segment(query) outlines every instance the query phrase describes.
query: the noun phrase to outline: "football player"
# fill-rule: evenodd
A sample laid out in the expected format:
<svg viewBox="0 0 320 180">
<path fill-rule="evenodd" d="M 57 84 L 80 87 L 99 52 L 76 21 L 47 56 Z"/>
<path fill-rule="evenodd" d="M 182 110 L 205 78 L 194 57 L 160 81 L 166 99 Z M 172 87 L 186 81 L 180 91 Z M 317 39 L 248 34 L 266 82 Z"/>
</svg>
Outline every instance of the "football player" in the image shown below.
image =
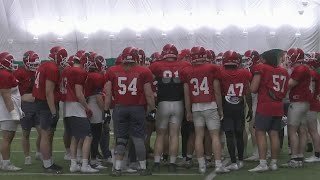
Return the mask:
<svg viewBox="0 0 320 180">
<path fill-rule="evenodd" d="M 183 160 L 179 163 L 176 165 L 181 166 L 188 168 L 191 168 L 192 166 L 192 159 L 195 147 L 194 148 L 195 137 L 194 126 L 193 122 L 191 122 L 187 121 L 185 116 L 184 116 L 182 121 L 181 128 L 181 134 L 182 154 Z M 178 60 L 180 61 L 184 61 L 191 62 L 191 53 L 190 49 L 182 49 L 178 55 Z"/>
<path fill-rule="evenodd" d="M 144 141 L 145 137 L 145 105 L 147 105 L 149 110 L 150 110 L 146 119 L 154 120 L 156 112 L 154 98 L 151 86 L 153 79 L 150 70 L 139 65 L 139 55 L 137 49 L 133 47 L 128 47 L 123 50 L 122 54 L 123 64 L 109 68 L 106 74 L 106 82 L 105 87 L 106 91 L 106 95 L 104 116 L 106 121 L 111 121 L 111 116 L 110 109 L 112 97 L 114 95 L 115 106 L 113 112 L 113 119 L 116 141 L 115 153 L 116 157 L 114 168 L 111 175 L 114 176 L 121 176 L 121 165 L 126 149 L 127 144 L 130 138 L 132 139 L 136 151 L 136 155 L 140 165 L 140 175 L 152 175 L 146 168 L 146 150 Z"/>
<path fill-rule="evenodd" d="M 67 50 L 59 46 L 55 47 L 51 48 L 49 56 L 49 61 L 42 63 L 39 67 L 36 72 L 35 81 L 33 88 L 33 93 L 32 93 L 35 98 L 37 112 L 39 116 L 40 122 L 41 134 L 40 149 L 42 156 L 43 163 L 43 167 L 46 172 L 57 173 L 62 173 L 62 167 L 55 164 L 52 160 L 52 142 L 54 133 L 57 123 L 59 119 L 59 84 L 60 76 L 59 69 L 67 57 Z"/>
<path fill-rule="evenodd" d="M 320 76 L 316 71 L 317 68 L 320 67 L 320 54 L 314 53 L 310 53 L 306 59 L 305 58 L 306 64 L 309 68 L 311 72 L 312 81 L 311 84 L 310 89 L 312 94 L 312 98 L 310 102 L 310 109 L 307 115 L 307 125 L 310 136 L 311 136 L 314 148 L 314 155 L 310 157 L 305 159 L 305 162 L 310 163 L 316 162 L 320 162 L 320 137 L 318 131 L 317 117 L 317 113 L 320 112 L 319 92 L 320 82 Z"/>
<path fill-rule="evenodd" d="M 6 171 L 18 171 L 22 169 L 15 166 L 10 162 L 10 147 L 19 123 L 19 120 L 23 117 L 23 113 L 21 109 L 21 96 L 18 87 L 18 83 L 12 72 L 12 71 L 16 70 L 18 66 L 14 62 L 14 57 L 10 53 L 6 52 L 2 52 L 0 55 L 0 115 L 0 128 L 2 132 L 2 138 L 1 149 L 2 159 L 0 159 L 0 169 Z"/>
<path fill-rule="evenodd" d="M 251 93 L 252 101 L 252 117 L 250 122 L 249 120 L 249 130 L 251 135 L 251 139 L 253 150 L 252 156 L 251 156 L 244 160 L 249 161 L 258 161 L 259 159 L 258 148 L 256 144 L 256 139 L 255 134 L 254 123 L 256 111 L 257 104 L 258 98 L 258 94 L 256 93 Z M 242 58 L 242 66 L 244 69 L 248 69 L 251 73 L 255 65 L 259 63 L 260 61 L 260 57 L 259 53 L 255 50 L 247 50 L 244 54 Z"/>
<path fill-rule="evenodd" d="M 73 62 L 73 66 L 68 68 L 68 71 L 63 71 L 66 72 L 61 75 L 61 84 L 60 89 L 61 93 L 64 97 L 64 112 L 66 120 L 67 127 L 70 127 L 71 141 L 70 147 L 71 159 L 70 171 L 72 173 L 81 171 L 83 173 L 95 173 L 99 170 L 94 169 L 90 166 L 88 162 L 90 153 L 90 148 L 92 140 L 92 133 L 90 127 L 90 123 L 89 119 L 93 116 L 93 112 L 86 101 L 84 94 L 84 87 L 87 77 L 87 71 L 89 71 L 90 63 L 89 59 L 90 53 L 85 52 L 81 57 L 74 56 Z M 82 150 L 82 163 L 81 168 L 77 163 L 77 150 L 78 148 Z M 79 143 L 80 139 L 83 140 L 83 143 Z"/>
<path fill-rule="evenodd" d="M 231 160 L 231 165 L 225 168 L 229 170 L 237 170 L 243 167 L 244 145 L 243 133 L 245 130 L 245 97 L 248 107 L 249 117 L 252 113 L 252 104 L 251 95 L 249 87 L 250 85 L 251 75 L 249 71 L 245 69 L 240 69 L 240 65 L 241 59 L 237 52 L 233 51 L 226 51 L 223 56 L 223 65 L 220 76 L 223 96 L 222 101 L 223 102 L 224 118 L 222 122 L 222 128 L 225 132 L 227 141 L 227 145 Z M 235 151 L 235 143 L 237 148 L 239 162 L 237 162 Z"/>
<path fill-rule="evenodd" d="M 153 63 L 150 67 L 155 79 L 158 81 L 158 92 L 157 96 L 158 106 L 158 111 L 156 121 L 156 130 L 157 134 L 155 142 L 154 171 L 160 171 L 160 160 L 163 150 L 163 144 L 165 136 L 169 132 L 170 141 L 169 144 L 169 153 L 170 157 L 169 172 L 176 172 L 176 159 L 178 154 L 179 148 L 179 131 L 180 127 L 183 117 L 183 97 L 183 84 L 180 79 L 180 73 L 182 69 L 190 65 L 190 63 L 183 61 L 177 61 L 178 49 L 172 44 L 168 44 L 163 47 L 161 55 L 164 60 Z"/>
<path fill-rule="evenodd" d="M 220 126 L 220 122 L 223 117 L 222 103 L 219 76 L 220 71 L 218 66 L 206 63 L 207 61 L 207 51 L 202 47 L 198 46 L 191 49 L 192 66 L 186 67 L 183 69 L 181 77 L 184 84 L 184 91 L 186 115 L 188 121 L 194 121 L 196 139 L 195 144 L 195 149 L 199 164 L 199 172 L 203 174 L 206 172 L 206 167 L 204 155 L 204 129 L 207 125 L 212 141 L 212 148 L 214 152 L 216 169 L 214 170 L 218 173 L 223 173 L 230 172 L 223 165 L 221 161 Z"/>
<path fill-rule="evenodd" d="M 311 83 L 311 74 L 309 69 L 304 63 L 304 53 L 301 49 L 297 48 L 290 48 L 287 53 L 289 69 L 290 77 L 289 84 L 289 88 L 290 92 L 289 94 L 290 104 L 288 112 L 288 134 L 290 138 L 291 153 L 291 158 L 287 163 L 282 165 L 282 167 L 286 167 L 293 168 L 302 167 L 303 165 L 305 148 L 307 140 L 307 131 L 306 127 L 307 121 L 307 114 L 310 108 L 310 102 L 312 98 L 311 92 L 309 88 Z"/>
<path fill-rule="evenodd" d="M 270 170 L 274 171 L 278 169 L 277 162 L 279 151 L 279 132 L 281 129 L 281 120 L 284 113 L 283 103 L 283 99 L 285 98 L 288 88 L 289 76 L 286 70 L 279 66 L 281 57 L 275 50 L 271 50 L 263 53 L 262 56 L 263 64 L 256 65 L 253 69 L 253 77 L 250 88 L 251 92 L 259 94 L 256 112 L 255 121 L 255 128 L 260 161 L 260 164 L 256 167 L 248 171 L 251 172 L 261 172 L 269 170 L 266 159 L 267 151 L 267 147 L 266 132 L 268 132 L 271 144 L 271 155 Z"/>
<path fill-rule="evenodd" d="M 22 144 L 25 157 L 25 165 L 31 165 L 32 163 L 30 152 L 30 139 L 29 139 L 32 126 L 35 127 L 38 133 L 36 144 L 36 158 L 40 160 L 41 159 L 40 146 L 40 138 L 41 140 L 40 134 L 39 119 L 36 113 L 35 99 L 32 95 L 32 89 L 34 85 L 35 77 L 35 72 L 40 64 L 39 55 L 33 51 L 28 51 L 24 53 L 23 58 L 24 67 L 21 67 L 13 73 L 18 81 L 19 89 L 21 96 L 21 107 L 25 115 L 20 121 L 22 130 Z"/>
<path fill-rule="evenodd" d="M 88 59 L 90 63 L 89 70 L 86 81 L 84 87 L 85 96 L 88 103 L 88 107 L 92 110 L 93 114 L 90 120 L 91 130 L 92 134 L 91 153 L 91 165 L 96 169 L 105 169 L 105 167 L 98 163 L 97 159 L 98 153 L 98 149 L 101 138 L 103 128 L 103 125 L 109 125 L 103 123 L 102 113 L 104 110 L 104 102 L 102 94 L 103 87 L 105 82 L 104 77 L 105 67 L 106 67 L 105 63 L 105 59 L 101 56 L 94 52 L 90 52 Z M 108 126 L 104 128 L 109 128 Z"/>
<path fill-rule="evenodd" d="M 70 161 L 71 159 L 70 149 L 71 139 L 71 135 L 70 128 L 66 122 L 67 117 L 66 119 L 64 112 L 63 115 L 64 129 L 64 133 L 63 138 L 65 149 L 64 161 L 65 160 Z M 63 62 L 63 66 L 62 67 L 63 69 L 61 74 L 63 74 L 67 73 L 69 67 L 72 67 L 74 63 L 73 60 L 75 57 L 75 55 L 73 55 L 69 57 L 68 60 Z M 60 94 L 60 101 L 62 104 L 64 106 L 65 96 L 66 95 Z M 86 51 L 81 50 L 77 52 L 77 54 L 80 52 L 84 52 Z M 64 107 L 62 108 L 64 109 Z"/>
</svg>

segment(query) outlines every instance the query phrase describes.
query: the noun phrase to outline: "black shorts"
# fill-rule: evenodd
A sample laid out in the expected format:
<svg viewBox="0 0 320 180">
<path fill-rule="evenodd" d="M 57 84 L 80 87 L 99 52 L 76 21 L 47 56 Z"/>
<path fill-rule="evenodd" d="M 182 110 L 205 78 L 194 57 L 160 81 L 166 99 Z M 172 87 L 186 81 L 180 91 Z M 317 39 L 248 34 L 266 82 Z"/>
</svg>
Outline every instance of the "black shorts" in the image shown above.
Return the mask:
<svg viewBox="0 0 320 180">
<path fill-rule="evenodd" d="M 71 136 L 71 127 L 69 122 L 68 119 L 67 121 L 68 117 L 64 117 L 63 121 L 64 125 L 64 132 L 69 136 Z"/>
<path fill-rule="evenodd" d="M 35 127 L 40 125 L 39 117 L 37 113 L 36 103 L 32 102 L 22 102 L 21 104 L 21 108 L 25 115 L 20 121 L 21 125 L 21 127 L 23 130 L 30 131 L 32 127 Z"/>
<path fill-rule="evenodd" d="M 116 105 L 113 112 L 113 120 L 115 135 L 116 138 L 129 138 L 129 136 L 135 137 L 138 138 L 145 138 L 145 110 L 143 106 L 126 106 Z"/>
<path fill-rule="evenodd" d="M 257 112 L 255 118 L 255 123 L 254 125 L 256 130 L 267 131 L 265 132 L 272 130 L 276 131 L 280 131 L 281 129 L 281 127 L 282 117 L 274 116 L 269 116 L 263 115 Z"/>
<path fill-rule="evenodd" d="M 87 137 L 91 137 L 91 130 L 90 123 L 89 119 L 83 117 L 79 117 L 71 116 L 72 117 L 67 117 L 65 121 L 66 121 L 67 125 L 71 127 L 70 128 L 71 132 L 70 131 L 71 136 L 76 138 L 77 139 L 81 139 Z"/>
<path fill-rule="evenodd" d="M 224 117 L 222 121 L 222 125 L 221 126 L 223 131 L 243 131 L 245 127 L 245 113 L 244 109 L 245 109 L 244 103 L 243 101 L 238 104 L 231 104 L 224 99 L 223 100 L 223 109 Z"/>
<path fill-rule="evenodd" d="M 55 130 L 56 127 L 52 127 L 52 124 L 55 122 L 52 122 L 52 114 L 48 105 L 47 101 L 40 100 L 36 100 L 35 102 L 36 104 L 37 116 L 38 114 L 40 124 L 40 128 L 44 130 Z M 59 104 L 56 104 L 56 108 L 57 112 L 58 112 L 59 112 Z M 58 118 L 59 117 L 59 113 L 58 113 L 57 114 Z"/>
</svg>

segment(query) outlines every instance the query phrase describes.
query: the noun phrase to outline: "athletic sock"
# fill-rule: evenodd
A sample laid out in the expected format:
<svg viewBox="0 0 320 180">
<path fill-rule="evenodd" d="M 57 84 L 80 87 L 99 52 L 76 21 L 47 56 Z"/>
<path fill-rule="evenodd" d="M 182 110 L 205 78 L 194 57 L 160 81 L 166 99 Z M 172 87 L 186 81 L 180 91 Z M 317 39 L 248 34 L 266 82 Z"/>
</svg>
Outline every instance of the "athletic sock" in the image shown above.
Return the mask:
<svg viewBox="0 0 320 180">
<path fill-rule="evenodd" d="M 156 163 L 160 163 L 160 161 L 161 157 L 159 156 L 154 156 L 154 162 Z"/>
<path fill-rule="evenodd" d="M 176 156 L 170 156 L 170 164 L 175 164 L 176 162 Z"/>
<path fill-rule="evenodd" d="M 270 163 L 271 164 L 277 164 L 277 159 L 272 159 Z"/>
<path fill-rule="evenodd" d="M 75 159 L 71 159 L 71 166 L 73 166 L 77 165 L 77 160 Z"/>
<path fill-rule="evenodd" d="M 260 159 L 260 164 L 263 166 L 267 166 L 267 161 L 262 159 Z"/>
<path fill-rule="evenodd" d="M 88 166 L 88 159 L 82 159 L 82 167 L 84 167 Z"/>
<path fill-rule="evenodd" d="M 215 160 L 215 163 L 216 167 L 221 167 L 222 165 L 222 164 L 221 160 Z"/>
<path fill-rule="evenodd" d="M 115 170 L 121 170 L 122 160 L 116 160 L 115 165 L 114 169 L 115 167 Z"/>
<path fill-rule="evenodd" d="M 43 160 L 43 166 L 46 168 L 48 168 L 52 166 L 52 160 L 50 159 L 46 160 Z"/>
<path fill-rule="evenodd" d="M 144 170 L 145 168 L 146 170 L 146 160 L 142 161 L 139 161 L 140 167 L 140 168 Z"/>
<path fill-rule="evenodd" d="M 205 161 L 204 157 L 200 157 L 202 158 L 198 158 L 199 167 L 201 167 L 205 166 Z"/>
<path fill-rule="evenodd" d="M 10 164 L 10 160 L 2 160 L 2 166 L 5 167 L 9 165 Z"/>
</svg>

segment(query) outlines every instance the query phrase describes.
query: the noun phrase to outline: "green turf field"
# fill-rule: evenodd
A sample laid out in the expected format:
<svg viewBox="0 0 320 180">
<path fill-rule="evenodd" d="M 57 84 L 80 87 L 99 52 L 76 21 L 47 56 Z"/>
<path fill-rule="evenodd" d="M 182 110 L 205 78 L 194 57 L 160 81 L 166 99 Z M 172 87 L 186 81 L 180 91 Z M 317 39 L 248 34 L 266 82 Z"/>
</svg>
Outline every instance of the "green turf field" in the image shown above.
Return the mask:
<svg viewBox="0 0 320 180">
<path fill-rule="evenodd" d="M 70 174 L 68 170 L 69 168 L 69 163 L 63 160 L 64 152 L 64 148 L 62 136 L 63 134 L 63 127 L 60 120 L 56 133 L 54 141 L 54 161 L 58 164 L 63 166 L 65 174 L 61 175 L 57 175 L 43 174 L 40 161 L 33 160 L 33 165 L 29 166 L 24 166 L 24 158 L 21 146 L 21 129 L 17 134 L 12 146 L 11 160 L 16 166 L 24 168 L 21 172 L 12 173 L 0 172 L 0 180 L 32 180 L 36 179 L 47 180 L 82 180 L 90 178 L 96 180 L 108 179 L 131 180 L 163 180 L 161 179 L 170 180 L 202 180 L 205 176 L 197 174 L 197 169 L 196 167 L 190 170 L 187 170 L 182 168 L 178 169 L 177 174 L 168 174 L 166 167 L 162 167 L 162 172 L 149 177 L 142 177 L 135 175 L 125 175 L 122 177 L 117 178 L 108 176 L 111 168 L 100 172 L 100 174 L 89 175 L 77 174 Z M 245 167 L 239 171 L 217 176 L 215 179 L 218 180 L 274 180 L 315 180 L 320 179 L 320 164 L 308 164 L 305 168 L 299 169 L 281 169 L 275 172 L 257 173 L 248 173 L 247 170 L 254 167 L 258 164 L 253 162 L 251 163 L 245 163 Z M 287 151 L 285 142 L 285 148 L 283 153 L 281 153 L 280 163 L 284 163 L 288 158 Z M 36 136 L 36 132 L 34 130 L 31 137 L 33 156 L 34 156 Z M 209 169 L 210 172 L 213 169 Z M 308 156 L 312 154 L 307 154 Z"/>
</svg>

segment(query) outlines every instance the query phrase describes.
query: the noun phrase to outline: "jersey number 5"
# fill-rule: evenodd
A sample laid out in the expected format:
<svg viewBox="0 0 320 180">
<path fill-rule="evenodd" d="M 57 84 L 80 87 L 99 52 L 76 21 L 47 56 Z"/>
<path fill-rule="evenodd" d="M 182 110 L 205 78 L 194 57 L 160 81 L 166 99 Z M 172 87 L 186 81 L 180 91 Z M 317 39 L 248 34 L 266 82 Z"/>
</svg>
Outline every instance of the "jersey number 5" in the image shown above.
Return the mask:
<svg viewBox="0 0 320 180">
<path fill-rule="evenodd" d="M 197 78 L 193 78 L 190 80 L 190 84 L 191 82 L 194 86 L 194 90 L 192 92 L 193 95 L 196 96 L 200 95 L 200 91 L 203 91 L 205 95 L 209 94 L 209 89 L 207 77 L 204 77 L 199 87 L 199 80 Z"/>
<path fill-rule="evenodd" d="M 126 94 L 127 91 L 130 91 L 131 93 L 131 95 L 137 95 L 137 78 L 133 78 L 128 87 L 127 86 L 125 82 L 127 81 L 127 77 L 118 77 L 118 86 L 120 89 L 118 91 L 120 95 L 122 95 Z"/>
<path fill-rule="evenodd" d="M 273 89 L 277 92 L 282 91 L 280 92 L 284 92 L 284 88 L 286 80 L 286 76 L 276 75 L 271 76 L 273 77 L 273 85 L 274 83 Z"/>
</svg>

